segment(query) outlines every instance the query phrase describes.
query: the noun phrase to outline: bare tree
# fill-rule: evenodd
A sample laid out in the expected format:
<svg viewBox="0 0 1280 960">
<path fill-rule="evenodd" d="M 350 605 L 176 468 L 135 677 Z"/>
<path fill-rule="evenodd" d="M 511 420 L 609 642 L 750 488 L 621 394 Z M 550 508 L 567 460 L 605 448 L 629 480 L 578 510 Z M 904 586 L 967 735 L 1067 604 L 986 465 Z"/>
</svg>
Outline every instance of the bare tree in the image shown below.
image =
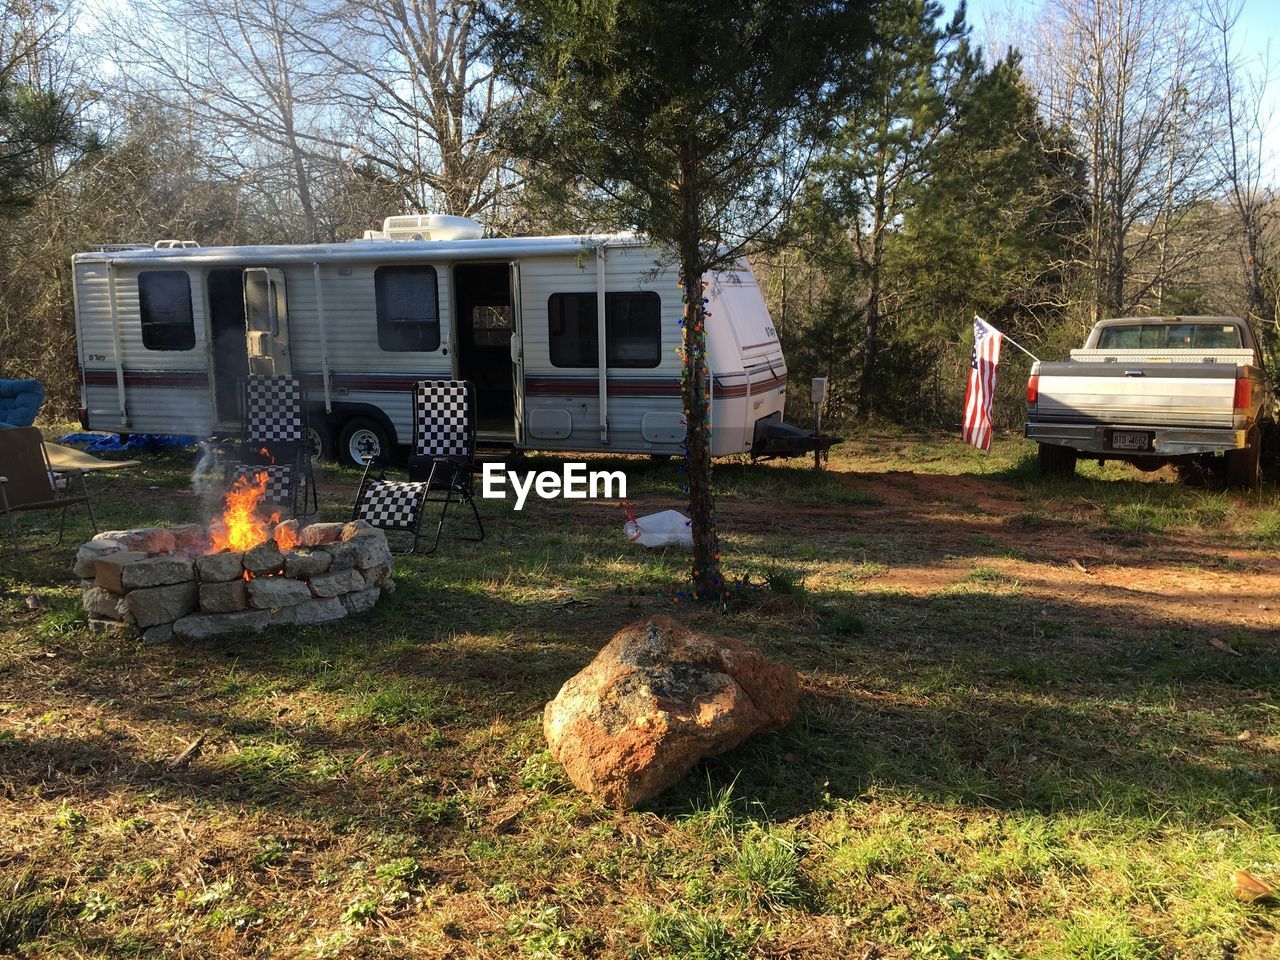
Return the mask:
<svg viewBox="0 0 1280 960">
<path fill-rule="evenodd" d="M 1088 225 L 1078 264 L 1091 279 L 1091 318 L 1133 311 L 1153 294 L 1162 301 L 1167 283 L 1203 253 L 1203 243 L 1171 243 L 1171 233 L 1199 228 L 1204 219 L 1193 216 L 1198 205 L 1213 197 L 1220 179 L 1209 158 L 1218 130 L 1219 92 L 1209 33 L 1190 0 L 1050 0 L 1030 48 L 1029 68 L 1049 124 L 1069 131 L 1090 182 L 1082 217 Z"/>
<path fill-rule="evenodd" d="M 1204 16 L 1212 32 L 1222 97 L 1224 129 L 1212 152 L 1213 161 L 1224 179 L 1225 199 L 1234 224 L 1227 241 L 1239 258 L 1240 280 L 1247 309 L 1252 319 L 1269 328 L 1275 337 L 1276 303 L 1267 280 L 1280 266 L 1280 249 L 1276 243 L 1278 213 L 1274 185 L 1267 183 L 1265 137 L 1271 118 L 1265 107 L 1270 71 L 1265 61 L 1252 65 L 1246 64 L 1234 46 L 1235 33 L 1244 4 L 1242 0 L 1207 0 Z"/>
<path fill-rule="evenodd" d="M 338 79 L 330 64 L 298 40 L 310 28 L 323 29 L 305 0 L 134 0 L 131 15 L 115 24 L 112 54 L 128 94 L 185 119 L 189 134 L 204 141 L 226 180 L 246 185 L 283 225 L 300 220 L 299 233 L 312 241 L 326 233 L 314 189 L 319 167 L 339 162 L 348 146 L 334 131 L 333 110 Z"/>
<path fill-rule="evenodd" d="M 489 61 L 488 32 L 479 27 L 479 0 L 344 0 L 329 11 L 326 30 L 295 31 L 295 39 L 311 53 L 324 58 L 353 82 L 340 91 L 349 119 L 360 128 L 359 153 L 362 161 L 373 165 L 402 187 L 405 206 L 457 215 L 498 214 L 517 179 L 488 136 L 489 121 L 505 105 L 507 95 L 495 77 Z"/>
</svg>

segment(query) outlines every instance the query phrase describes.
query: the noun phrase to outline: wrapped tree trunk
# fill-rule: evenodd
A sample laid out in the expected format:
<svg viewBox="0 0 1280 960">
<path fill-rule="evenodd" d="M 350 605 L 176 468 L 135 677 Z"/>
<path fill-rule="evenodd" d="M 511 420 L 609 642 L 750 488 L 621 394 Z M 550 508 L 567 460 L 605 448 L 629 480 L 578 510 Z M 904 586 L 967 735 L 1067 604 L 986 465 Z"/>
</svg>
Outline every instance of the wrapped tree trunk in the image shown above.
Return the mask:
<svg viewBox="0 0 1280 960">
<path fill-rule="evenodd" d="M 699 244 L 699 213 L 696 183 L 696 150 L 691 142 L 683 154 L 681 164 L 681 213 L 680 274 L 684 300 L 682 349 L 682 394 L 685 418 L 689 507 L 693 545 L 692 576 L 694 597 L 723 604 L 727 594 L 721 572 L 711 473 L 711 446 L 706 348 L 704 277 Z"/>
</svg>

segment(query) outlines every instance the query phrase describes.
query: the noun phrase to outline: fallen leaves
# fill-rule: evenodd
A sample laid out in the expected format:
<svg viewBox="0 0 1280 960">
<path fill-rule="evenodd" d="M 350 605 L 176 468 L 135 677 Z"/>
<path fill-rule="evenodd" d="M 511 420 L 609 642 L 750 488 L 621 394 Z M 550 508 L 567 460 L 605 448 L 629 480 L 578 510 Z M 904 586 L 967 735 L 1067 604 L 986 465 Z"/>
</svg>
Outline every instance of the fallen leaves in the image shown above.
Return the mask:
<svg viewBox="0 0 1280 960">
<path fill-rule="evenodd" d="M 1275 899 L 1275 892 L 1274 888 L 1247 870 L 1239 869 L 1232 872 L 1232 891 L 1237 900 L 1244 902 L 1254 902 L 1269 901 Z"/>
</svg>

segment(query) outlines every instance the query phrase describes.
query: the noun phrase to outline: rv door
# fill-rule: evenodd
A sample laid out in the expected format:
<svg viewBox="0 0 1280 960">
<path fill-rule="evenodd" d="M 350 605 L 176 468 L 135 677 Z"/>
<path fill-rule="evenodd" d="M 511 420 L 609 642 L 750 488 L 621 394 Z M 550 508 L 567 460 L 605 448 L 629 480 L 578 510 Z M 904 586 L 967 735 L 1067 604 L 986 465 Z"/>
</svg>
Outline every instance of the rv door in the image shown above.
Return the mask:
<svg viewBox="0 0 1280 960">
<path fill-rule="evenodd" d="M 249 267 L 244 270 L 243 280 L 249 373 L 256 376 L 270 376 L 287 375 L 291 373 L 287 319 L 287 305 L 283 270 L 276 268 Z"/>
<path fill-rule="evenodd" d="M 510 301 L 513 333 L 510 339 L 510 346 L 512 365 L 514 403 L 514 447 L 519 448 L 524 445 L 524 380 L 523 355 L 522 304 L 519 261 L 512 261 L 510 265 L 511 274 L 510 285 Z"/>
</svg>

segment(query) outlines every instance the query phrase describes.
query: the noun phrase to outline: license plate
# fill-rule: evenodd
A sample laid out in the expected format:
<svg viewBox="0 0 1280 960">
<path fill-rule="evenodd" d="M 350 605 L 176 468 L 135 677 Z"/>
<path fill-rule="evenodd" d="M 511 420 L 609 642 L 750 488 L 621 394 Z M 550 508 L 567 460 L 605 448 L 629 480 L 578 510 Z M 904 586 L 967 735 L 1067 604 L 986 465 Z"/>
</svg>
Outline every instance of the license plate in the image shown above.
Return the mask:
<svg viewBox="0 0 1280 960">
<path fill-rule="evenodd" d="M 1111 436 L 1111 448 L 1118 450 L 1126 450 L 1145 451 L 1151 449 L 1151 434 L 1144 432 L 1114 431 Z"/>
</svg>

